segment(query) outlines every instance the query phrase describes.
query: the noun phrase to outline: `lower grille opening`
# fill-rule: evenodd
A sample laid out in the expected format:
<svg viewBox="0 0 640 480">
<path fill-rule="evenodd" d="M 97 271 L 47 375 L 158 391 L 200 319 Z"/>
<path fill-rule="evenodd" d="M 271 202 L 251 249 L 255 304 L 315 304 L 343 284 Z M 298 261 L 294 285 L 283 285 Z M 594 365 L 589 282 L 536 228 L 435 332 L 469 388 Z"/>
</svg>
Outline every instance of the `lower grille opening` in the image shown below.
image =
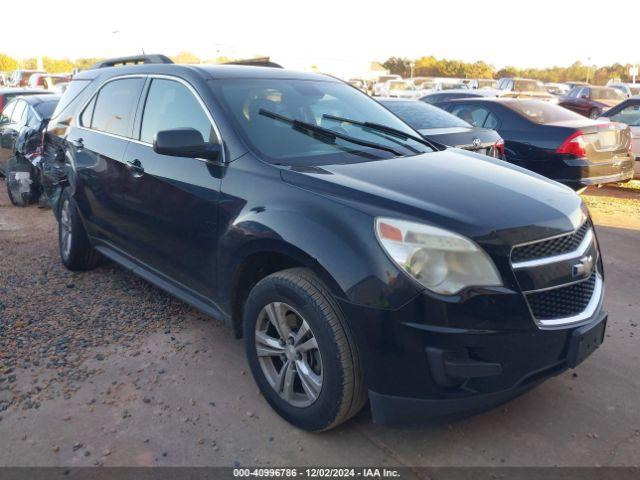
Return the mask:
<svg viewBox="0 0 640 480">
<path fill-rule="evenodd" d="M 536 293 L 531 293 L 526 295 L 528 301 L 533 314 L 538 319 L 554 319 L 568 317 L 579 314 L 584 311 L 592 298 L 596 282 L 597 269 L 594 269 L 592 274 L 588 279 L 576 284 Z"/>
</svg>

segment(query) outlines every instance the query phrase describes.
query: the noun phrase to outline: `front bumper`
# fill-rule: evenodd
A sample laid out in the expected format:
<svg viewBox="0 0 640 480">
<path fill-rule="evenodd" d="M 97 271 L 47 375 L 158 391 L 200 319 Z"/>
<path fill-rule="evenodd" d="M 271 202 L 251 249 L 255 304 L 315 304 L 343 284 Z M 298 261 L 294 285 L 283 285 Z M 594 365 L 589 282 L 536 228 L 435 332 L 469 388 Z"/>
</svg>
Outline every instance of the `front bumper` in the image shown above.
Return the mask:
<svg viewBox="0 0 640 480">
<path fill-rule="evenodd" d="M 595 346 L 590 350 L 580 349 L 579 357 L 576 348 L 576 332 L 606 325 L 607 315 L 600 309 L 586 322 L 577 327 L 549 330 L 539 329 L 530 321 L 519 323 L 505 317 L 496 319 L 483 319 L 483 315 L 489 311 L 496 313 L 495 304 L 484 313 L 479 305 L 471 303 L 469 308 L 477 314 L 475 324 L 479 328 L 451 327 L 406 321 L 423 308 L 419 305 L 426 300 L 418 298 L 398 311 L 392 312 L 373 311 L 355 316 L 354 306 L 342 303 L 341 307 L 350 319 L 360 319 L 350 323 L 357 338 L 374 421 L 381 424 L 398 426 L 456 418 L 491 408 L 523 393 L 546 379 L 575 366 L 598 346 L 600 342 L 590 342 Z M 463 321 L 464 313 L 451 310 L 448 316 Z M 524 311 L 513 314 L 522 319 Z M 425 305 L 431 312 L 434 305 Z"/>
</svg>

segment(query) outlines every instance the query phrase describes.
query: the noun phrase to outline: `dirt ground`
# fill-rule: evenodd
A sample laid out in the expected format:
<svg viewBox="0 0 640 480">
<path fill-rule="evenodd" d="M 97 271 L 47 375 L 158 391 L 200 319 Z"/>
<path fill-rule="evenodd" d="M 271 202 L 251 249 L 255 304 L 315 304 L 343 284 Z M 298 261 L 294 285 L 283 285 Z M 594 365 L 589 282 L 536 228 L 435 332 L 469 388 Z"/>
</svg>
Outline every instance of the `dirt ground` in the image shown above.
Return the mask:
<svg viewBox="0 0 640 480">
<path fill-rule="evenodd" d="M 81 274 L 66 271 L 59 262 L 54 218 L 49 210 L 11 207 L 3 191 L 0 200 L 0 466 L 151 465 L 237 466 L 244 465 L 549 466 L 639 465 L 640 461 L 639 285 L 640 281 L 640 191 L 605 188 L 587 190 L 584 196 L 594 215 L 605 261 L 609 323 L 606 341 L 585 363 L 498 409 L 450 424 L 412 429 L 389 429 L 374 425 L 366 411 L 337 430 L 320 434 L 303 433 L 280 419 L 260 396 L 248 370 L 241 342 L 234 339 L 230 330 L 111 263 Z"/>
</svg>

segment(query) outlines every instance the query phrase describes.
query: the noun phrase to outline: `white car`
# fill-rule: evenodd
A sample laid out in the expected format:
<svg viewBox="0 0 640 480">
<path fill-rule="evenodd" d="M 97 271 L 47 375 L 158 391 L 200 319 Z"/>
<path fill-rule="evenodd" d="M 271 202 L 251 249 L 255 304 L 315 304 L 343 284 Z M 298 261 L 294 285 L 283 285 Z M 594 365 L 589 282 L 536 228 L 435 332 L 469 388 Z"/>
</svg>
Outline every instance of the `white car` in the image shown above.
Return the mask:
<svg viewBox="0 0 640 480">
<path fill-rule="evenodd" d="M 385 85 L 381 91 L 381 97 L 399 98 L 408 99 L 416 99 L 423 95 L 422 90 L 417 88 L 411 80 L 389 80 Z"/>
<path fill-rule="evenodd" d="M 388 81 L 397 80 L 402 80 L 401 76 L 396 74 L 391 74 L 385 75 L 379 77 L 377 81 L 373 86 L 373 96 L 381 96 L 384 89 Z"/>
</svg>

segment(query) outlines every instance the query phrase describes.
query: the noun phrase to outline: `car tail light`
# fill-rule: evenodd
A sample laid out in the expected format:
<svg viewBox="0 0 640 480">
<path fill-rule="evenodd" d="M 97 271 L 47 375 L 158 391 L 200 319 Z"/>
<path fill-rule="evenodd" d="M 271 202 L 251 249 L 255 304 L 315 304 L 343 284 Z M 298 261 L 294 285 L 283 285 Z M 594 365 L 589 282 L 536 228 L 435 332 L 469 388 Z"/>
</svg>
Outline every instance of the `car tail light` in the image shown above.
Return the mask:
<svg viewBox="0 0 640 480">
<path fill-rule="evenodd" d="M 505 146 L 504 141 L 503 139 L 499 139 L 495 142 L 494 147 L 494 149 L 496 153 L 497 158 L 504 159 Z"/>
<path fill-rule="evenodd" d="M 580 157 L 586 157 L 587 153 L 586 152 L 585 143 L 583 137 L 583 132 L 579 130 L 569 137 L 556 149 L 556 153 L 566 154 L 573 155 Z"/>
</svg>

